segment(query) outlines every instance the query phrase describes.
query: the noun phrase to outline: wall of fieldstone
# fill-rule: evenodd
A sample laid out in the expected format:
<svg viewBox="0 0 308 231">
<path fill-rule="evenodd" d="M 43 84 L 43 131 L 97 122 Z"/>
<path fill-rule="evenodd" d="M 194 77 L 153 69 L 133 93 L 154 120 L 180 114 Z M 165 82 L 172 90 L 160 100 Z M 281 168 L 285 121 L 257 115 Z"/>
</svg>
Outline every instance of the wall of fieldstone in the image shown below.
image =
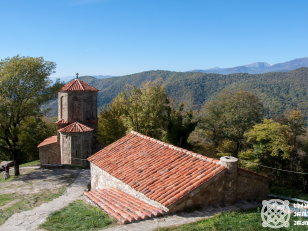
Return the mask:
<svg viewBox="0 0 308 231">
<path fill-rule="evenodd" d="M 219 203 L 223 203 L 224 199 L 224 183 L 226 171 L 223 171 L 222 173 L 216 176 L 209 181 L 192 191 L 181 199 L 176 202 L 169 207 L 169 212 L 171 213 L 175 213 L 182 210 L 187 207 L 201 206 L 205 206 Z"/>
<path fill-rule="evenodd" d="M 102 169 L 98 167 L 94 164 L 90 162 L 91 174 L 91 190 L 105 189 L 110 188 L 117 188 L 128 194 L 133 196 L 149 204 L 162 209 L 165 211 L 169 211 L 166 207 L 159 203 L 155 201 L 150 199 L 140 192 L 131 187 L 120 180 L 114 177 Z"/>
<path fill-rule="evenodd" d="M 238 176 L 236 189 L 236 196 L 235 200 L 248 200 L 261 201 L 267 199 L 267 197 L 269 186 L 271 180 L 268 178 L 257 175 L 259 174 L 252 173 L 246 170 L 243 170 L 239 169 L 238 172 Z"/>
<path fill-rule="evenodd" d="M 39 147 L 39 154 L 40 164 L 61 164 L 60 146 L 59 143 L 53 143 L 55 144 L 44 145 L 46 146 Z"/>
</svg>

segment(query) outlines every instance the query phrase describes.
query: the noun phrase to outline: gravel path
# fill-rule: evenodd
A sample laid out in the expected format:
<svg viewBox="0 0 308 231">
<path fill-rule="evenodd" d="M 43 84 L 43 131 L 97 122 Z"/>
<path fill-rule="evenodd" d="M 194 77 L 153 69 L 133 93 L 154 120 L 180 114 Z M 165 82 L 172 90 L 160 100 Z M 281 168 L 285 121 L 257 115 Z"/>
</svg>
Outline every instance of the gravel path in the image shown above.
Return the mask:
<svg viewBox="0 0 308 231">
<path fill-rule="evenodd" d="M 81 199 L 83 193 L 87 186 L 90 181 L 90 169 L 81 170 L 77 178 L 74 183 L 69 186 L 63 194 L 63 195 L 57 198 L 50 202 L 42 204 L 41 206 L 37 207 L 32 210 L 26 211 L 12 215 L 1 227 L 0 225 L 0 230 L 13 231 L 29 231 L 36 230 L 40 224 L 45 222 L 50 213 L 61 209 L 64 207 L 68 206 L 68 204 L 78 199 Z"/>
</svg>

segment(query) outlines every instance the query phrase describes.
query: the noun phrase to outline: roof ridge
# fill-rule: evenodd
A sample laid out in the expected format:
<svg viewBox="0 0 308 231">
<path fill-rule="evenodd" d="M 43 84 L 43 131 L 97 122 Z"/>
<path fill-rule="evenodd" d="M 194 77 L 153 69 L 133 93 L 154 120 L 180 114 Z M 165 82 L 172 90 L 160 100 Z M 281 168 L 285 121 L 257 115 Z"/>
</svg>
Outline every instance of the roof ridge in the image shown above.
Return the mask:
<svg viewBox="0 0 308 231">
<path fill-rule="evenodd" d="M 77 81 L 80 87 L 84 90 L 85 90 L 84 86 L 82 85 L 80 80 L 78 78 Z"/>
<path fill-rule="evenodd" d="M 139 133 L 135 131 L 131 131 L 131 133 L 140 137 L 144 139 L 146 139 L 157 143 L 161 145 L 166 146 L 171 149 L 176 150 L 180 152 L 184 153 L 188 155 L 193 156 L 206 161 L 215 163 L 221 165 L 218 160 L 201 155 L 200 154 L 189 151 L 164 142 L 156 139 Z"/>
</svg>

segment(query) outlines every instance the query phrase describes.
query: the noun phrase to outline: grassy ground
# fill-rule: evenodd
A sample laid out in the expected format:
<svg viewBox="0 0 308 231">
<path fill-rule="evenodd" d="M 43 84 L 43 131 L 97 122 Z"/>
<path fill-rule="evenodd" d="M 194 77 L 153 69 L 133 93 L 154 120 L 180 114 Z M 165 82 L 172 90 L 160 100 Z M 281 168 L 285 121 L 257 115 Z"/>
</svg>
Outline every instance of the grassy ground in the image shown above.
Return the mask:
<svg viewBox="0 0 308 231">
<path fill-rule="evenodd" d="M 197 231 L 201 230 L 216 231 L 231 231 L 235 230 L 242 231 L 277 230 L 303 230 L 307 231 L 308 227 L 307 225 L 303 225 L 299 226 L 294 225 L 294 222 L 299 220 L 304 221 L 308 221 L 308 219 L 295 217 L 291 214 L 290 221 L 290 226 L 287 228 L 274 229 L 262 227 L 262 220 L 261 215 L 260 208 L 256 208 L 258 209 L 253 209 L 238 211 L 222 213 L 217 214 L 212 218 L 202 220 L 197 222 L 175 227 L 175 226 L 171 227 L 161 228 L 156 229 L 155 231 Z"/>
<path fill-rule="evenodd" d="M 6 194 L 0 195 L 0 210 L 1 210 L 0 217 L 0 225 L 4 223 L 9 217 L 15 213 L 32 209 L 39 206 L 43 203 L 49 202 L 50 201 L 58 197 L 63 194 L 63 193 L 67 187 L 62 187 L 52 191 L 48 190 L 45 190 L 39 193 L 35 194 L 15 194 L 17 193 L 10 194 Z M 7 208 L 1 209 L 1 207 L 4 206 L 9 204 L 11 206 L 5 207 Z M 10 204 L 8 203 L 13 202 L 11 205 Z"/>
<path fill-rule="evenodd" d="M 284 187 L 280 186 L 272 186 L 269 191 L 269 194 L 271 194 L 283 196 L 294 198 L 305 200 L 307 200 L 308 202 L 308 194 L 300 191 Z"/>
<path fill-rule="evenodd" d="M 36 170 L 34 169 L 26 169 L 23 174 L 21 174 L 18 176 L 14 176 L 14 168 L 11 168 L 10 173 L 10 178 L 6 180 L 4 178 L 4 172 L 0 172 L 0 183 L 6 182 L 10 182 L 19 177 L 20 176 L 30 173 Z"/>
<path fill-rule="evenodd" d="M 40 164 L 40 160 L 36 160 L 31 162 L 25 163 L 20 165 L 20 167 L 26 167 L 35 166 L 39 166 Z"/>
<path fill-rule="evenodd" d="M 52 231 L 61 231 L 74 230 L 78 231 L 85 230 L 89 231 L 93 230 L 97 230 L 108 227 L 116 223 L 115 220 L 112 219 L 100 209 L 87 204 L 81 200 L 79 200 L 72 203 L 68 206 L 60 210 L 50 214 L 46 222 L 39 226 L 39 228 Z"/>
</svg>

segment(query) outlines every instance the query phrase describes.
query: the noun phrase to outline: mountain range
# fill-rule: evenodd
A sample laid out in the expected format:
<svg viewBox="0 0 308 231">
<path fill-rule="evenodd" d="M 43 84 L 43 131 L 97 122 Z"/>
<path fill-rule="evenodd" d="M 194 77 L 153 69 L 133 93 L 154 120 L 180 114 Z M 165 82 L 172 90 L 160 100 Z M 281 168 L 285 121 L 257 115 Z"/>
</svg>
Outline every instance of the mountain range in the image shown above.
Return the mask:
<svg viewBox="0 0 308 231">
<path fill-rule="evenodd" d="M 168 96 L 176 101 L 174 103 L 179 104 L 182 100 L 187 108 L 200 109 L 203 104 L 215 99 L 220 92 L 225 89 L 235 92 L 240 90 L 244 90 L 256 94 L 262 101 L 267 110 L 267 117 L 279 116 L 288 111 L 300 108 L 306 121 L 308 118 L 308 68 L 304 67 L 287 72 L 272 72 L 261 74 L 238 73 L 226 75 L 212 73 L 190 72 L 154 71 L 148 71 L 130 75 L 114 78 L 97 79 L 93 77 L 89 76 L 80 77 L 80 79 L 100 90 L 98 91 L 98 108 L 104 107 L 112 101 L 124 88 L 127 83 L 139 87 L 149 81 L 154 81 L 159 78 L 163 79 L 166 86 Z M 44 106 L 52 108 L 48 116 L 57 116 L 57 99 Z"/>
<path fill-rule="evenodd" d="M 303 57 L 305 58 L 299 58 L 289 61 L 283 63 L 279 63 L 272 65 L 266 62 L 256 62 L 254 63 L 241 66 L 234 67 L 228 68 L 222 68 L 216 67 L 208 69 L 202 70 L 199 69 L 195 70 L 187 71 L 190 72 L 196 72 L 209 73 L 226 74 L 239 73 L 260 74 L 270 72 L 284 72 L 296 69 L 302 67 L 308 67 L 308 57 Z"/>
</svg>

